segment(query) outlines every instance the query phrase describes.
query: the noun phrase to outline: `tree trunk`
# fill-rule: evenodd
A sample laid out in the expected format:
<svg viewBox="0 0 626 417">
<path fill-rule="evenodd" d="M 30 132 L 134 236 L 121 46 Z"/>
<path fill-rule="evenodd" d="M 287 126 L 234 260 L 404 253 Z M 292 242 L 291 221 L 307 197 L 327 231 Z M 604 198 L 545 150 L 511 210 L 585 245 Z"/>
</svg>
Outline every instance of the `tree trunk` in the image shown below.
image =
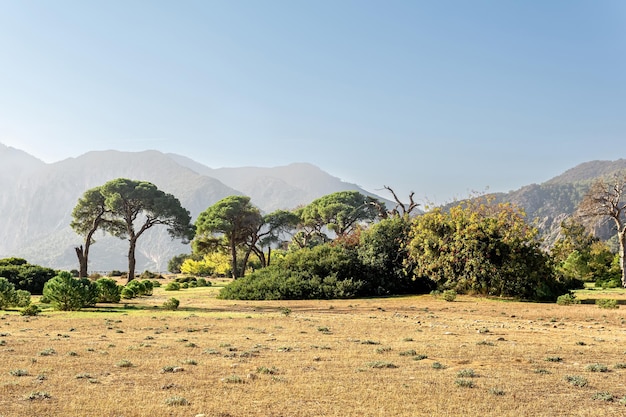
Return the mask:
<svg viewBox="0 0 626 417">
<path fill-rule="evenodd" d="M 127 282 L 128 282 L 132 281 L 135 277 L 135 269 L 136 263 L 135 254 L 136 240 L 135 238 L 131 238 L 129 242 L 128 260 L 129 260 L 128 274 L 128 278 Z"/>
<path fill-rule="evenodd" d="M 236 247 L 234 243 L 231 238 L 230 251 L 231 249 L 231 274 L 233 279 L 238 279 L 237 260 Z"/>
<path fill-rule="evenodd" d="M 83 278 L 87 277 L 88 261 L 87 263 L 88 255 L 88 250 L 86 249 L 84 250 L 82 245 L 80 246 L 75 248 L 76 253 L 79 261 L 79 278 Z"/>
<path fill-rule="evenodd" d="M 622 274 L 621 278 L 622 286 L 626 289 L 626 253 L 625 255 L 626 247 L 626 229 L 621 228 L 618 233 L 620 264 Z"/>
</svg>

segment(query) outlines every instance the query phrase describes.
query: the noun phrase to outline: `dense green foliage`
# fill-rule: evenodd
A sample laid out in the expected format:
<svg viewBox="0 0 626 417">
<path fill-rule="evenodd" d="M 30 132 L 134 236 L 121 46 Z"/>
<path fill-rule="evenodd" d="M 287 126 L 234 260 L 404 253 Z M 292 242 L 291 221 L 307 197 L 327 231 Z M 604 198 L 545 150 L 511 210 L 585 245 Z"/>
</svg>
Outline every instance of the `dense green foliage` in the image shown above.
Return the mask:
<svg viewBox="0 0 626 417">
<path fill-rule="evenodd" d="M 86 278 L 75 279 L 69 272 L 63 271 L 45 283 L 43 291 L 44 297 L 51 302 L 56 309 L 64 311 L 81 310 L 83 307 L 95 305 L 98 299 L 99 293 L 97 284 Z"/>
<path fill-rule="evenodd" d="M 108 278 L 101 278 L 96 281 L 96 283 L 98 290 L 98 302 L 105 303 L 116 303 L 120 302 L 122 286 L 118 285 L 114 279 Z"/>
<path fill-rule="evenodd" d="M 58 273 L 52 269 L 30 264 L 26 260 L 19 258 L 6 258 L 0 260 L 0 277 L 5 277 L 8 281 L 14 285 L 16 290 L 24 290 L 34 294 L 42 294 L 43 288 L 46 282 Z"/>
<path fill-rule="evenodd" d="M 409 257 L 416 276 L 427 276 L 434 280 L 441 289 L 453 289 L 460 293 L 468 293 L 512 297 L 533 300 L 554 300 L 570 288 L 573 282 L 557 280 L 548 255 L 541 250 L 540 243 L 536 238 L 537 231 L 526 223 L 524 214 L 513 206 L 506 204 L 493 205 L 488 202 L 473 201 L 452 207 L 448 212 L 436 209 L 417 218 L 413 223 L 409 245 Z"/>
<path fill-rule="evenodd" d="M 346 249 L 339 245 L 332 245 L 326 244 L 310 249 L 303 249 L 289 253 L 284 257 L 278 260 L 272 265 L 233 282 L 220 291 L 219 297 L 225 299 L 314 299 L 347 298 L 357 296 L 364 283 L 358 278 L 362 275 L 355 251 Z"/>
<path fill-rule="evenodd" d="M 15 290 L 15 286 L 11 283 L 4 277 L 0 277 L 0 311 L 14 305 L 15 301 L 16 292 Z"/>
</svg>

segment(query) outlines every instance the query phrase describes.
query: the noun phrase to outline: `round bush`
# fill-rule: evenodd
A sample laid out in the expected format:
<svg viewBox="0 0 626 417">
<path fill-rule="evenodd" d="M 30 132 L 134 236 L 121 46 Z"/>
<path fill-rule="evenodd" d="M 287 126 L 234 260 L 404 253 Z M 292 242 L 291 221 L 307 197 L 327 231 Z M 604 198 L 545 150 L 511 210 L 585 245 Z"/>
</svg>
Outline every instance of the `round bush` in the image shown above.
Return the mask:
<svg viewBox="0 0 626 417">
<path fill-rule="evenodd" d="M 94 305 L 98 297 L 98 288 L 95 283 L 86 278 L 80 279 L 76 279 L 72 277 L 71 273 L 62 270 L 58 275 L 46 282 L 43 289 L 44 297 L 51 302 L 56 309 L 64 311 L 79 310 L 84 307 Z"/>
<path fill-rule="evenodd" d="M 99 292 L 98 302 L 109 303 L 119 303 L 121 296 L 121 291 L 122 287 L 113 279 L 109 278 L 99 278 L 96 282 Z"/>
</svg>

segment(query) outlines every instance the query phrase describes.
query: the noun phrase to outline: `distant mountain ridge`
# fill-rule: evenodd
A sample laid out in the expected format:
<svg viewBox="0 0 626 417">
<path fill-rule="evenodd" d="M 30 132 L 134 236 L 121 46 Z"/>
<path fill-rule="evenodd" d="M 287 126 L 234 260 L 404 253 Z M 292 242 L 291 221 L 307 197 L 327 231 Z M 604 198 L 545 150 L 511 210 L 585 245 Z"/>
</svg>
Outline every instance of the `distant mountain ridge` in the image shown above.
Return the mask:
<svg viewBox="0 0 626 417">
<path fill-rule="evenodd" d="M 593 161 L 582 163 L 541 184 L 531 184 L 511 192 L 494 194 L 499 201 L 512 203 L 524 209 L 529 220 L 539 228 L 545 246 L 549 247 L 559 236 L 562 222 L 574 214 L 579 204 L 589 189 L 590 185 L 596 180 L 626 173 L 626 159 L 619 159 L 614 161 Z M 607 240 L 614 236 L 610 223 L 605 229 L 596 230 L 599 238 Z"/>
<path fill-rule="evenodd" d="M 139 152 L 103 151 L 91 151 L 80 156 L 48 164 L 23 151 L 0 144 L 0 237 L 0 257 L 16 256 L 25 258 L 30 262 L 60 269 L 73 269 L 78 266 L 73 247 L 80 244 L 82 239 L 69 228 L 72 209 L 85 191 L 113 179 L 122 177 L 152 182 L 160 189 L 177 197 L 195 220 L 198 214 L 214 203 L 229 195 L 248 195 L 253 203 L 264 212 L 270 212 L 279 208 L 290 209 L 306 204 L 324 195 L 339 191 L 355 190 L 367 195 L 373 195 L 354 184 L 346 183 L 310 164 L 300 163 L 271 168 L 257 168 L 253 167 L 212 169 L 184 156 L 151 150 Z M 138 243 L 138 269 L 165 270 L 168 260 L 174 255 L 190 251 L 189 247 L 170 240 L 163 228 L 153 228 Z M 90 257 L 90 270 L 126 269 L 127 242 L 106 236 L 98 236 Z"/>
</svg>

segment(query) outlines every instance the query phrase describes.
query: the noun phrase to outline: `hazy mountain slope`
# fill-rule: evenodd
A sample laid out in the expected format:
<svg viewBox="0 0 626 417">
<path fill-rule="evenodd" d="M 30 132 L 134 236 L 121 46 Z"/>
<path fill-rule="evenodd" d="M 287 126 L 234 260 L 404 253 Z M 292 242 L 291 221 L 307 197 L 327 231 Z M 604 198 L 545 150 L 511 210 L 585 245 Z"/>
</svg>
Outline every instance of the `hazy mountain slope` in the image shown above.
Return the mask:
<svg viewBox="0 0 626 417">
<path fill-rule="evenodd" d="M 594 161 L 581 164 L 541 184 L 532 184 L 505 194 L 496 194 L 498 201 L 504 201 L 513 203 L 523 208 L 527 214 L 527 218 L 538 226 L 546 246 L 550 246 L 559 236 L 561 223 L 574 213 L 593 181 L 602 177 L 609 177 L 615 174 L 622 174 L 626 166 L 626 159 L 620 159 L 616 161 Z M 601 238 L 608 239 L 613 235 L 612 230 L 598 230 Z"/>
<path fill-rule="evenodd" d="M 252 202 L 267 211 L 271 211 L 281 208 L 291 209 L 301 205 L 306 204 L 318 197 L 338 191 L 346 191 L 351 190 L 358 191 L 365 195 L 371 195 L 384 201 L 380 196 L 369 193 L 356 185 L 344 182 L 340 179 L 330 175 L 316 166 L 306 163 L 295 163 L 284 166 L 267 168 L 263 167 L 220 168 L 216 169 L 209 168 L 189 158 L 173 154 L 168 155 L 181 164 L 202 174 L 217 178 L 225 184 L 242 192 L 251 197 Z"/>
<path fill-rule="evenodd" d="M 266 213 L 279 208 L 290 209 L 335 191 L 356 190 L 367 193 L 355 185 L 346 183 L 309 164 L 297 164 L 274 168 L 247 168 L 211 169 L 182 156 L 152 151 L 136 152 L 96 151 L 48 165 L 23 152 L 0 144 L 0 184 L 2 188 L 0 195 L 0 237 L 0 257 L 21 256 L 32 262 L 56 268 L 69 269 L 78 267 L 73 247 L 82 243 L 82 238 L 76 235 L 69 226 L 74 206 L 85 191 L 113 179 L 123 177 L 152 182 L 160 189 L 177 197 L 183 206 L 189 210 L 194 220 L 200 212 L 226 196 L 244 194 L 250 196 L 253 203 Z M 156 227 L 140 238 L 137 249 L 138 269 L 165 270 L 168 259 L 177 254 L 190 251 L 189 247 L 170 239 L 164 228 Z M 127 242 L 106 236 L 100 236 L 92 247 L 90 259 L 90 270 L 126 269 Z"/>
<path fill-rule="evenodd" d="M 112 151 L 88 152 L 77 158 L 72 158 L 51 164 L 47 164 L 20 177 L 5 174 L 4 179 L 11 181 L 12 197 L 8 202 L 3 200 L 0 209 L 4 217 L 0 224 L 0 235 L 12 237 L 0 241 L 0 256 L 22 256 L 33 262 L 60 268 L 75 268 L 74 246 L 80 244 L 82 239 L 73 232 L 70 227 L 72 209 L 84 191 L 116 178 L 123 177 L 152 182 L 160 189 L 176 196 L 194 217 L 220 199 L 240 192 L 224 185 L 216 179 L 203 176 L 177 163 L 160 152 L 150 151 L 133 153 Z M 125 269 L 127 242 L 104 236 L 93 247 L 91 268 L 95 269 L 100 259 L 103 266 L 98 269 Z M 144 249 L 154 243 L 147 235 L 140 239 L 138 254 L 140 268 L 149 267 L 152 262 Z M 189 249 L 165 237 L 168 244 L 163 256 L 171 256 Z M 106 256 L 97 256 L 100 251 Z M 164 267 L 160 261 L 159 269 Z"/>
</svg>

